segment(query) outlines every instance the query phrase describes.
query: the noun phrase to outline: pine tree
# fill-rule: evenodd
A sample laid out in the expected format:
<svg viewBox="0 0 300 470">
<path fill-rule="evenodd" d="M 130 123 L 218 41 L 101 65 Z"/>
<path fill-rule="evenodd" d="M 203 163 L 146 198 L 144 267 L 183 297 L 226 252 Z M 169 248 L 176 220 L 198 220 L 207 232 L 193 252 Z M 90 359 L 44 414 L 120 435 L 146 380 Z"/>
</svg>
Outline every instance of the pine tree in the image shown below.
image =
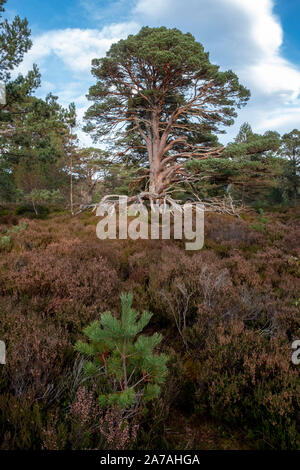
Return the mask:
<svg viewBox="0 0 300 470">
<path fill-rule="evenodd" d="M 284 177 L 285 189 L 289 196 L 293 201 L 296 206 L 300 184 L 300 131 L 295 128 L 292 132 L 287 133 L 282 136 L 282 142 L 281 153 L 287 160 L 285 164 L 284 173 Z"/>
<path fill-rule="evenodd" d="M 253 135 L 253 132 L 251 127 L 249 123 L 247 122 L 246 122 L 242 124 L 238 133 L 234 141 L 236 143 L 244 143 L 248 141 Z"/>
<path fill-rule="evenodd" d="M 26 101 L 31 94 L 40 85 L 40 76 L 36 66 L 24 76 L 20 75 L 11 81 L 11 72 L 22 62 L 24 55 L 30 48 L 32 44 L 30 37 L 30 30 L 26 19 L 21 19 L 18 15 L 10 22 L 3 18 L 4 6 L 7 0 L 0 0 L 0 82 L 5 81 L 5 98 L 4 102 L 0 103 L 0 199 L 11 200 L 14 196 L 15 189 L 12 174 L 11 167 L 4 158 L 9 139 L 17 132 L 16 119 L 19 115 L 24 116 Z M 22 111 L 17 107 L 22 103 Z M 19 148 L 21 143 L 18 143 Z"/>
<path fill-rule="evenodd" d="M 277 157 L 277 152 L 280 146 L 280 137 L 277 132 L 267 131 L 262 135 L 254 133 L 248 123 L 244 123 L 241 127 L 233 143 L 229 143 L 223 152 L 221 158 L 210 158 L 206 160 L 192 160 L 186 165 L 198 178 L 198 183 L 194 184 L 195 191 L 202 197 L 219 196 L 223 196 L 225 191 L 230 190 L 231 194 L 244 202 L 254 202 L 258 199 L 266 197 L 278 183 L 277 178 L 281 171 L 281 159 Z"/>
<path fill-rule="evenodd" d="M 240 84 L 238 78 L 232 71 L 220 72 L 219 67 L 210 62 L 208 53 L 204 51 L 202 44 L 196 42 L 191 33 L 184 34 L 177 29 L 143 27 L 137 35 L 131 35 L 126 39 L 112 45 L 105 58 L 92 60 L 92 73 L 98 82 L 90 88 L 88 99 L 94 103 L 85 114 L 86 123 L 85 130 L 91 133 L 96 141 L 105 137 L 115 136 L 114 132 L 125 126 L 123 138 L 118 141 L 124 148 L 124 156 L 135 147 L 135 156 L 147 158 L 150 197 L 163 194 L 170 186 L 185 179 L 184 162 L 192 158 L 206 158 L 220 155 L 222 148 L 216 141 L 209 138 L 212 133 L 220 132 L 222 127 L 231 125 L 236 114 L 235 109 L 245 105 L 251 93 Z"/>
<path fill-rule="evenodd" d="M 29 28 L 27 19 L 22 19 L 18 16 L 15 17 L 11 23 L 7 20 L 2 20 L 1 13 L 5 12 L 3 7 L 7 0 L 0 0 L 0 80 L 6 81 L 10 79 L 11 71 L 22 62 L 24 54 L 29 50 L 32 45 L 30 38 L 31 33 Z"/>
<path fill-rule="evenodd" d="M 143 401 L 148 401 L 158 396 L 160 392 L 160 387 L 167 375 L 166 363 L 169 358 L 164 354 L 154 353 L 154 349 L 162 341 L 162 336 L 155 332 L 151 337 L 140 334 L 150 320 L 152 315 L 145 311 L 141 315 L 132 308 L 133 294 L 121 294 L 122 313 L 120 321 L 109 312 L 102 313 L 100 321 L 95 321 L 85 328 L 84 332 L 89 340 L 88 344 L 79 340 L 75 345 L 76 350 L 85 355 L 88 359 L 85 363 L 84 368 L 86 374 L 95 378 L 101 375 L 105 378 L 108 392 L 99 396 L 101 406 L 117 406 L 122 409 L 131 407 Z"/>
</svg>

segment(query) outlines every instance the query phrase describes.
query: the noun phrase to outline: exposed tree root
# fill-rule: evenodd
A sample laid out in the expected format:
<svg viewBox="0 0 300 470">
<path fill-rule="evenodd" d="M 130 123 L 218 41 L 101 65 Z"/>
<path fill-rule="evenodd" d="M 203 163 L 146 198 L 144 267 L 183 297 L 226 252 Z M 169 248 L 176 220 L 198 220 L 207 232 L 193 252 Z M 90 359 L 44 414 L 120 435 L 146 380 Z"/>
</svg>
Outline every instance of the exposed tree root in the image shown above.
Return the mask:
<svg viewBox="0 0 300 470">
<path fill-rule="evenodd" d="M 128 196 L 113 194 L 104 196 L 100 202 L 94 204 L 80 205 L 79 210 L 74 214 L 77 215 L 89 209 L 95 212 L 99 206 L 103 206 L 109 209 L 118 205 L 126 203 L 128 207 L 134 204 L 145 204 L 149 205 L 153 211 L 159 210 L 161 212 L 168 210 L 172 213 L 183 210 L 184 205 L 181 201 L 173 199 L 172 197 L 166 194 L 157 194 L 149 192 L 142 192 L 134 196 Z M 206 212 L 213 212 L 221 214 L 227 214 L 232 216 L 239 217 L 241 212 L 245 211 L 245 207 L 236 202 L 234 202 L 230 195 L 223 198 L 214 198 L 207 200 L 202 200 L 196 196 L 196 200 L 189 200 L 187 203 Z"/>
</svg>

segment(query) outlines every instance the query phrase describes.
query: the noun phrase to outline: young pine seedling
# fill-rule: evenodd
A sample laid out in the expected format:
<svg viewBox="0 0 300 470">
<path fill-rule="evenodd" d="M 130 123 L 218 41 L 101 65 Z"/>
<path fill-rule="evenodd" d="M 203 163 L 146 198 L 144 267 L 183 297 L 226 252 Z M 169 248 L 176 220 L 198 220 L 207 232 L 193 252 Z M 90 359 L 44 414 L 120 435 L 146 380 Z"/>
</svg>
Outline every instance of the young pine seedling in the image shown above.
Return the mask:
<svg viewBox="0 0 300 470">
<path fill-rule="evenodd" d="M 160 392 L 160 386 L 165 380 L 167 373 L 166 363 L 169 358 L 164 354 L 158 354 L 153 351 L 162 340 L 162 336 L 155 332 L 151 337 L 140 334 L 153 315 L 145 311 L 140 315 L 132 307 L 133 294 L 121 294 L 121 302 L 122 308 L 121 321 L 114 317 L 110 312 L 106 312 L 101 315 L 100 321 L 95 321 L 84 329 L 84 333 L 88 338 L 88 342 L 78 341 L 75 346 L 76 350 L 85 355 L 87 359 L 84 366 L 84 370 L 87 375 L 96 378 L 100 376 L 104 377 L 109 392 L 99 395 L 99 401 L 102 406 L 117 406 L 121 409 L 129 408 L 138 405 L 142 400 L 148 401 L 158 396 Z"/>
</svg>

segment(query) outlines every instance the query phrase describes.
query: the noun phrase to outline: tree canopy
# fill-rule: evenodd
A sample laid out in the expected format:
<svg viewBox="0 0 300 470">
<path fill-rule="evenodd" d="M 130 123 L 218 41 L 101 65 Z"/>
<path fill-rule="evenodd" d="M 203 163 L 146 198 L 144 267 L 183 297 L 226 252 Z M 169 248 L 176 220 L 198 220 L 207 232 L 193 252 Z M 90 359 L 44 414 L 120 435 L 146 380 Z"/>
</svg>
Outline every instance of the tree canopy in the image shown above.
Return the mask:
<svg viewBox="0 0 300 470">
<path fill-rule="evenodd" d="M 258 196 L 271 190 L 277 183 L 276 178 L 281 172 L 282 163 L 276 154 L 279 149 L 281 144 L 280 135 L 276 132 L 268 131 L 261 135 L 253 132 L 249 123 L 244 123 L 241 127 L 236 137 L 232 143 L 229 143 L 223 151 L 221 156 L 217 159 L 211 157 L 203 161 L 192 160 L 185 165 L 195 174 L 195 182 L 193 186 L 198 195 L 203 197 L 223 195 L 229 192 L 240 198 L 243 202 L 253 202 Z"/>
<path fill-rule="evenodd" d="M 288 161 L 285 167 L 284 177 L 286 184 L 287 193 L 293 198 L 294 204 L 296 204 L 298 195 L 298 190 L 300 186 L 300 130 L 295 129 L 290 132 L 283 135 L 282 138 L 282 144 L 281 151 L 282 155 L 288 159 Z"/>
</svg>

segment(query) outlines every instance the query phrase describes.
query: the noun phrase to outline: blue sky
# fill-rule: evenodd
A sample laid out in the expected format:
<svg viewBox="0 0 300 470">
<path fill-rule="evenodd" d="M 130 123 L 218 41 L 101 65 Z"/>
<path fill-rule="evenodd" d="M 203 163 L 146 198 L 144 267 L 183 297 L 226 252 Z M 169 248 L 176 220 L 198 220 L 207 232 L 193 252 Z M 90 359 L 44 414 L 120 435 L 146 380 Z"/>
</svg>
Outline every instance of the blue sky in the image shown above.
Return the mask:
<svg viewBox="0 0 300 470">
<path fill-rule="evenodd" d="M 130 0 L 125 1 L 105 0 L 50 0 L 46 1 L 36 0 L 8 0 L 6 8 L 10 15 L 18 14 L 23 17 L 26 16 L 30 22 L 31 28 L 34 34 L 45 30 L 63 28 L 101 28 L 106 24 L 127 20 L 129 8 L 137 2 Z"/>
<path fill-rule="evenodd" d="M 283 28 L 284 34 L 282 50 L 285 57 L 299 65 L 300 65 L 300 30 L 299 26 L 300 16 L 300 0 L 278 0 L 275 4 L 274 12 L 279 16 Z"/>
<path fill-rule="evenodd" d="M 227 135 L 219 139 L 225 142 L 232 139 L 243 121 L 248 121 L 257 132 L 263 132 L 269 129 L 277 130 L 282 133 L 300 126 L 300 0 L 126 0 L 53 0 L 49 1 L 33 0 L 8 0 L 6 7 L 6 17 L 12 17 L 16 14 L 27 17 L 32 31 L 33 47 L 18 70 L 24 74 L 35 62 L 40 67 L 43 83 L 37 95 L 43 96 L 50 91 L 58 95 L 62 104 L 66 105 L 73 100 L 76 104 L 81 119 L 88 104 L 85 96 L 93 80 L 90 74 L 90 62 L 92 58 L 103 56 L 113 42 L 137 32 L 142 25 L 176 27 L 185 32 L 190 31 L 210 53 L 211 60 L 220 65 L 222 69 L 233 69 L 238 75 L 242 83 L 249 87 L 252 93 L 251 101 L 239 114 L 236 124 L 227 130 Z M 81 133 L 81 139 L 88 144 L 88 139 Z"/>
</svg>

